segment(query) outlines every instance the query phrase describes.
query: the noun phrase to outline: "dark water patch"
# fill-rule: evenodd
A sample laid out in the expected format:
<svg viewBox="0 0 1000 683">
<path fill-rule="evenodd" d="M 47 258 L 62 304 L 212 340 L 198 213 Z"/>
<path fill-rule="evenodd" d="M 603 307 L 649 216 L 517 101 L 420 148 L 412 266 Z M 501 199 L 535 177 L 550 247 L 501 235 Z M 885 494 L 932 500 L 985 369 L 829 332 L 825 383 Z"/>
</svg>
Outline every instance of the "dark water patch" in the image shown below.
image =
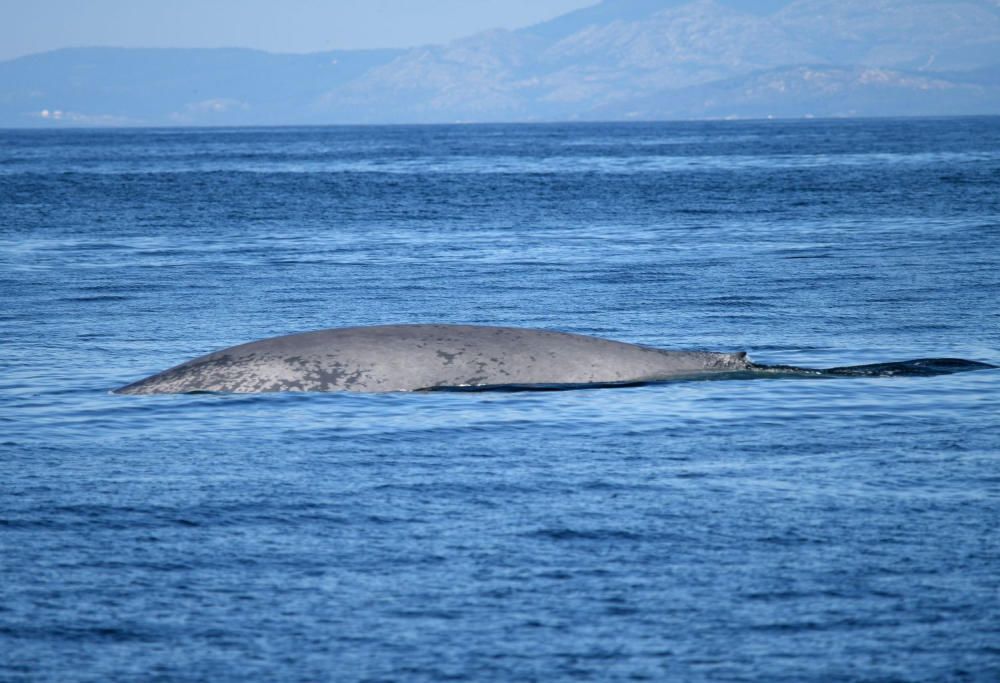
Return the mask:
<svg viewBox="0 0 1000 683">
<path fill-rule="evenodd" d="M 126 301 L 133 299 L 133 296 L 118 295 L 95 295 L 93 296 L 88 296 L 68 297 L 64 299 L 65 301 L 83 303 L 115 302 Z"/>
<path fill-rule="evenodd" d="M 782 258 L 796 260 L 825 259 L 834 258 L 834 254 L 825 253 L 820 254 L 808 254 L 790 255 L 782 256 Z"/>
<path fill-rule="evenodd" d="M 637 541 L 642 539 L 641 535 L 633 532 L 618 530 L 579 530 L 567 528 L 554 528 L 535 531 L 524 536 L 557 541 L 572 541 L 576 540 L 591 541 Z"/>
<path fill-rule="evenodd" d="M 117 625 L 95 626 L 61 625 L 42 626 L 36 625 L 19 625 L 15 628 L 0 624 L 0 635 L 15 641 L 31 640 L 44 642 L 49 640 L 86 642 L 91 643 L 124 643 L 128 642 L 151 643 L 159 641 L 164 635 L 161 630 L 139 626 Z M 25 667 L 26 671 L 32 671 L 34 667 Z"/>
</svg>

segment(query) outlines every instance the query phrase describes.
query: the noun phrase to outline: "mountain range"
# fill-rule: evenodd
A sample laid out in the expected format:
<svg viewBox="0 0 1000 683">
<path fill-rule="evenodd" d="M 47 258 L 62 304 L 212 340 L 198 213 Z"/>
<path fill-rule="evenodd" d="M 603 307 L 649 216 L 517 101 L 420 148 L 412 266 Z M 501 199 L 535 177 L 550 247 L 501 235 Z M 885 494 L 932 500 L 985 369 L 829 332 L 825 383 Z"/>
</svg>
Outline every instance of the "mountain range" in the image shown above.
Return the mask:
<svg viewBox="0 0 1000 683">
<path fill-rule="evenodd" d="M 0 62 L 0 126 L 129 125 L 247 125 L 597 120 L 1000 114 L 1000 0 L 608 0 L 520 30 L 492 30 L 448 43 L 404 49 L 334 51 L 303 55 L 275 54 L 245 49 L 179 49 L 69 48 Z"/>
</svg>

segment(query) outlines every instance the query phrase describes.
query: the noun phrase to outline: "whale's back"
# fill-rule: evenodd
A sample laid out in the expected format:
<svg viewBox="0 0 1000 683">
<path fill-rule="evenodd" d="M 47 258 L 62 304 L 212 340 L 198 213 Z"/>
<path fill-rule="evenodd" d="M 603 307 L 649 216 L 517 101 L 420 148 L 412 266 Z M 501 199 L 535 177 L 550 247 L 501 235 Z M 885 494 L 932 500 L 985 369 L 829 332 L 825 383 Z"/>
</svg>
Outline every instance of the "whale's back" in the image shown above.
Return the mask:
<svg viewBox="0 0 1000 683">
<path fill-rule="evenodd" d="M 518 328 L 430 324 L 341 328 L 270 338 L 217 351 L 118 389 L 116 393 L 139 394 L 208 391 L 246 393 L 288 391 L 345 391 L 376 392 L 409 391 L 438 388 L 510 385 L 608 384 L 658 380 L 746 368 L 745 354 L 725 354 L 694 351 L 669 351 L 570 333 Z"/>
</svg>

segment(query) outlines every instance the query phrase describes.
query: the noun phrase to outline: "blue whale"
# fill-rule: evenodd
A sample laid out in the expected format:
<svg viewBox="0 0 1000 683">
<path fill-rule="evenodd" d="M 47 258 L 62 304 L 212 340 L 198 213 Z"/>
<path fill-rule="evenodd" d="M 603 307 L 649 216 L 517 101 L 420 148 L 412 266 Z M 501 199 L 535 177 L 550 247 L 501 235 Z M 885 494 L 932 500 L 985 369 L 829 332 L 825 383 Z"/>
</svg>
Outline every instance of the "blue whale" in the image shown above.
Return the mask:
<svg viewBox="0 0 1000 683">
<path fill-rule="evenodd" d="M 584 387 L 633 385 L 682 379 L 777 376 L 853 376 L 930 375 L 994 367 L 988 364 L 958 359 L 930 359 L 819 370 L 786 366 L 763 366 L 752 363 L 744 352 L 727 353 L 669 350 L 570 333 L 534 329 L 466 325 L 412 324 L 337 328 L 259 340 L 210 353 L 115 390 L 118 394 L 151 394 L 205 392 L 261 393 L 266 392 L 387 392 L 439 390 L 562 389 Z"/>
</svg>

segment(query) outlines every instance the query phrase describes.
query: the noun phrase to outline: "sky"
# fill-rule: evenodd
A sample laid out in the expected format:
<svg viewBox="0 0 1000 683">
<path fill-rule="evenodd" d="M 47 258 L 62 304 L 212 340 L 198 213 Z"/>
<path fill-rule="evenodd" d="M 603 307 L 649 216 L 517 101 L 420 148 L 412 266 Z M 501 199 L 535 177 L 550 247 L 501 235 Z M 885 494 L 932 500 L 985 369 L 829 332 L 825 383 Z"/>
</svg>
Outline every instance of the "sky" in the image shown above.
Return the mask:
<svg viewBox="0 0 1000 683">
<path fill-rule="evenodd" d="M 493 28 L 515 28 L 530 25 L 597 2 L 593 0 L 365 0 L 141 0 L 0 0 L 0 60 L 65 47 L 98 46 L 133 47 L 247 47 L 276 52 L 304 52 L 375 47 L 404 47 L 443 42 Z"/>
</svg>

